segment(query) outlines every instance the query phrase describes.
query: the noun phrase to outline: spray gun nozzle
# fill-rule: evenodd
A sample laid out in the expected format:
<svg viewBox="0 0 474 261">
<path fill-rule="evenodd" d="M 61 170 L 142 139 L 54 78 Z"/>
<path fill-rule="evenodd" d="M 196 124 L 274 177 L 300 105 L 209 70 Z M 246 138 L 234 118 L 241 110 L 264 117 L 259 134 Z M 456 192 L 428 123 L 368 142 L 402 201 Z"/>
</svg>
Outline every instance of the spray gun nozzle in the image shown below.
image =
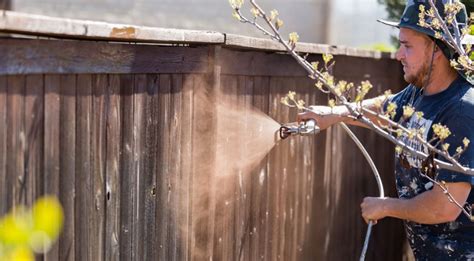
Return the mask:
<svg viewBox="0 0 474 261">
<path fill-rule="evenodd" d="M 281 139 L 285 139 L 292 135 L 297 135 L 306 136 L 313 135 L 319 133 L 320 129 L 317 125 L 315 120 L 311 119 L 310 120 L 304 121 L 299 123 L 299 125 L 291 124 L 283 125 L 281 126 L 279 131 L 280 137 Z"/>
</svg>

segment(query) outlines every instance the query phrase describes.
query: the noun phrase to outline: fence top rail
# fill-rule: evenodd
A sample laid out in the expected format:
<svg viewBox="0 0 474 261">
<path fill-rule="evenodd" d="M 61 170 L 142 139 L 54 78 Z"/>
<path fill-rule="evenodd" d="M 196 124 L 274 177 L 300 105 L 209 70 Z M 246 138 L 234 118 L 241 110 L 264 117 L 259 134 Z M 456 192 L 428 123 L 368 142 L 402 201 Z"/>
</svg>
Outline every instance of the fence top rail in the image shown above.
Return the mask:
<svg viewBox="0 0 474 261">
<path fill-rule="evenodd" d="M 53 17 L 41 15 L 23 13 L 14 11 L 0 10 L 0 32 L 7 33 L 12 33 L 37 36 L 45 36 L 72 39 L 82 39 L 101 40 L 119 42 L 131 42 L 165 44 L 202 44 L 221 45 L 241 49 L 249 49 L 265 51 L 285 51 L 283 47 L 278 43 L 269 39 L 250 37 L 239 35 L 216 32 L 212 31 L 175 29 L 119 24 L 95 21 Z M 394 58 L 394 54 L 385 52 L 365 50 L 361 49 L 342 46 L 333 46 L 324 44 L 302 43 L 298 43 L 296 47 L 296 51 L 306 53 L 313 53 L 317 54 L 326 53 L 330 53 L 336 55 L 343 55 L 372 58 Z"/>
</svg>

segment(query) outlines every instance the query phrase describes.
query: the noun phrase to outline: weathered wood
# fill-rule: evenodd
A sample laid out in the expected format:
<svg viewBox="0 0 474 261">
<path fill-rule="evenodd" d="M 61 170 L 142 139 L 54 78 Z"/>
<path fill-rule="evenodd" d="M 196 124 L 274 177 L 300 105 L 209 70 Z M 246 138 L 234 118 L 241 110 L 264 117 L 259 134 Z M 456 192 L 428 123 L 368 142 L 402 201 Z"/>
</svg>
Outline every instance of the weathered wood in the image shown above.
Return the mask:
<svg viewBox="0 0 474 261">
<path fill-rule="evenodd" d="M 156 224 L 157 242 L 158 248 L 156 249 L 159 259 L 164 260 L 171 260 L 171 254 L 173 250 L 165 247 L 172 239 L 171 228 L 172 230 L 174 220 L 171 220 L 171 211 L 173 207 L 171 200 L 172 193 L 171 188 L 171 179 L 173 174 L 170 170 L 170 150 L 173 145 L 173 141 L 171 140 L 170 125 L 173 117 L 170 110 L 171 94 L 171 80 L 169 75 L 161 75 L 157 80 L 158 87 L 157 91 L 159 95 L 156 106 L 157 110 L 155 113 L 155 120 L 159 120 L 160 124 L 159 124 L 157 144 L 159 150 L 157 157 L 157 161 L 161 163 L 159 168 L 153 173 L 156 174 L 156 184 L 159 189 L 157 190 L 156 205 L 161 207 L 156 208 Z"/>
<path fill-rule="evenodd" d="M 182 155 L 182 120 L 182 114 L 183 100 L 182 96 L 183 88 L 183 79 L 182 75 L 171 75 L 170 104 L 169 155 L 170 155 L 169 164 L 170 181 L 169 192 L 170 210 L 169 221 L 170 225 L 168 229 L 169 246 L 168 251 L 168 260 L 183 260 L 181 253 L 184 245 L 182 239 L 182 229 L 180 221 L 181 217 L 180 217 L 184 212 L 180 207 L 181 201 L 183 201 L 185 194 L 181 193 L 182 189 L 181 188 L 184 184 L 180 182 L 180 178 L 182 169 L 181 161 Z"/>
<path fill-rule="evenodd" d="M 93 234 L 91 230 L 93 222 L 97 220 L 95 213 L 95 203 L 93 200 L 94 197 L 91 155 L 91 145 L 92 105 L 92 79 L 91 75 L 78 75 L 77 79 L 76 122 L 76 159 L 75 182 L 76 199 L 75 218 L 75 259 L 80 260 L 92 260 L 96 258 L 94 254 L 91 250 L 94 246 L 89 243 L 94 240 L 95 233 Z"/>
<path fill-rule="evenodd" d="M 25 104 L 25 171 L 24 176 L 26 200 L 27 205 L 32 206 L 36 198 L 41 194 L 42 188 L 41 182 L 43 179 L 43 158 L 44 118 L 44 79 L 42 75 L 31 75 L 26 77 Z"/>
<path fill-rule="evenodd" d="M 134 242 L 133 237 L 133 227 L 134 205 L 136 201 L 137 193 L 136 188 L 137 184 L 134 160 L 134 147 L 133 132 L 134 120 L 133 107 L 134 101 L 133 97 L 134 89 L 134 75 L 124 75 L 120 77 L 121 112 L 122 122 L 121 154 L 120 161 L 120 200 L 121 198 L 120 217 L 120 254 L 121 258 L 125 260 L 132 260 Z"/>
<path fill-rule="evenodd" d="M 0 202 L 0 215 L 4 215 L 8 211 L 9 203 L 8 196 L 7 171 L 7 156 L 8 152 L 7 147 L 7 135 L 8 131 L 7 116 L 8 105 L 7 102 L 8 98 L 7 77 L 5 76 L 0 76 L 0 199 L 2 199 Z"/>
<path fill-rule="evenodd" d="M 215 159 L 215 155 L 211 152 L 216 150 L 215 135 L 216 117 L 215 113 L 216 97 L 216 91 L 209 83 L 209 77 L 206 75 L 199 75 L 194 79 L 193 116 L 193 145 L 192 160 L 193 164 L 192 177 L 193 181 L 192 192 L 193 201 L 192 210 L 191 247 L 192 255 L 191 259 L 199 260 L 204 258 L 209 259 L 212 254 L 208 244 L 212 237 L 213 233 L 210 233 L 209 220 L 212 206 L 210 204 L 210 191 L 209 186 L 212 181 L 211 177 L 214 175 Z"/>
<path fill-rule="evenodd" d="M 394 54 L 384 52 L 367 50 L 342 46 L 333 46 L 325 44 L 297 43 L 295 49 L 296 52 L 303 53 L 319 54 L 328 53 L 335 55 L 349 55 L 355 57 L 379 58 L 383 57 L 388 58 L 394 58 Z M 232 34 L 226 34 L 225 46 L 243 49 L 247 49 L 271 51 L 286 51 L 286 49 L 279 43 L 273 40 L 266 38 L 258 38 Z"/>
<path fill-rule="evenodd" d="M 121 112 L 122 108 L 120 92 L 120 79 L 119 75 L 109 75 L 109 86 L 107 94 L 107 118 L 106 135 L 107 139 L 106 149 L 107 153 L 105 178 L 106 186 L 106 218 L 105 241 L 105 260 L 111 261 L 114 260 L 119 260 L 121 256 L 120 249 L 121 240 L 120 233 L 121 216 L 120 213 L 121 199 L 120 195 L 122 190 L 129 190 L 120 186 L 121 182 L 120 171 L 120 162 L 122 130 L 122 116 Z"/>
<path fill-rule="evenodd" d="M 79 162 L 76 163 L 76 133 L 76 75 L 65 75 L 60 77 L 60 128 L 59 132 L 60 146 L 60 167 L 59 198 L 64 210 L 64 223 L 63 230 L 58 240 L 59 244 L 59 260 L 75 260 L 74 249 L 75 251 L 75 236 L 76 232 L 75 225 L 75 210 L 76 190 L 75 186 L 76 174 L 76 164 L 82 164 Z"/>
<path fill-rule="evenodd" d="M 44 193 L 50 195 L 59 195 L 60 169 L 60 101 L 61 97 L 60 92 L 60 77 L 57 75 L 46 75 L 44 80 L 46 85 L 44 87 L 45 91 L 44 126 L 44 142 L 45 146 L 44 153 Z M 51 250 L 44 256 L 45 260 L 57 260 L 58 258 L 59 247 L 56 243 Z"/>
<path fill-rule="evenodd" d="M 0 44 L 0 53 L 5 54 L 0 57 L 0 64 L 5 65 L 0 68 L 0 75 L 10 74 L 69 73 L 156 73 L 206 73 L 208 69 L 207 59 L 208 47 L 200 47 L 192 48 L 144 45 L 111 44 L 102 42 L 70 41 L 38 40 L 25 39 L 1 39 Z"/>
<path fill-rule="evenodd" d="M 6 181 L 7 187 L 7 208 L 10 208 L 25 203 L 25 199 L 26 191 L 22 190 L 24 186 L 24 175 L 25 171 L 24 167 L 25 155 L 25 137 L 24 114 L 25 82 L 25 76 L 12 76 L 8 78 L 7 123 L 8 128 L 7 133 L 7 177 Z"/>
<path fill-rule="evenodd" d="M 93 75 L 92 80 L 92 98 L 90 134 L 91 148 L 90 154 L 91 166 L 90 178 L 91 180 L 91 185 L 89 193 L 90 201 L 93 204 L 90 206 L 91 213 L 94 218 L 89 225 L 90 235 L 90 251 L 95 260 L 103 260 L 105 257 L 105 233 L 105 205 L 106 195 L 105 188 L 106 146 L 106 122 L 107 110 L 106 105 L 108 97 L 107 94 L 108 90 L 108 79 L 107 75 Z"/>
<path fill-rule="evenodd" d="M 181 97 L 182 100 L 180 117 L 181 133 L 181 142 L 182 152 L 180 160 L 181 169 L 178 182 L 180 186 L 178 191 L 180 195 L 180 201 L 178 205 L 178 208 L 180 212 L 177 222 L 179 237 L 180 250 L 178 252 L 177 260 L 190 260 L 192 256 L 191 242 L 192 218 L 192 203 L 193 205 L 192 190 L 193 185 L 192 172 L 193 168 L 192 153 L 193 146 L 192 142 L 193 136 L 193 128 L 194 88 L 194 77 L 191 75 L 183 76 L 183 79 Z"/>
<path fill-rule="evenodd" d="M 216 32 L 191 30 L 159 28 L 140 26 L 135 26 L 120 24 L 114 24 L 103 22 L 88 21 L 72 19 L 60 18 L 9 11 L 2 10 L 0 18 L 0 30 L 8 32 L 13 32 L 27 34 L 74 38 L 101 39 L 117 41 L 127 41 L 171 43 L 198 43 L 215 44 L 224 42 L 224 34 Z"/>
</svg>

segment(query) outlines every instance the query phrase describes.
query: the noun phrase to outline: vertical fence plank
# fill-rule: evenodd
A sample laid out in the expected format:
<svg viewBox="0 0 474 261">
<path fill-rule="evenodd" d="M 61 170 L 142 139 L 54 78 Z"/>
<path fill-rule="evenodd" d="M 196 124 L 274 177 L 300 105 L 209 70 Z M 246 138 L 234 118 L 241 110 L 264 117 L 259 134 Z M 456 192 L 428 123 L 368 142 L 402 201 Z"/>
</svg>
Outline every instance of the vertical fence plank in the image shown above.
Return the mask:
<svg viewBox="0 0 474 261">
<path fill-rule="evenodd" d="M 0 216 L 3 216 L 8 210 L 8 201 L 7 166 L 7 157 L 8 153 L 7 146 L 7 129 L 8 131 L 7 116 L 8 106 L 7 101 L 8 95 L 7 80 L 7 76 L 0 76 L 0 200 Z"/>
<path fill-rule="evenodd" d="M 106 135 L 107 139 L 106 144 L 107 157 L 106 162 L 106 211 L 105 246 L 105 260 L 111 261 L 121 259 L 120 246 L 122 239 L 120 236 L 120 226 L 121 222 L 120 215 L 120 210 L 121 200 L 120 196 L 122 189 L 120 185 L 121 180 L 120 175 L 120 156 L 121 152 L 120 148 L 122 132 L 121 130 L 122 126 L 121 122 L 122 118 L 121 109 L 120 85 L 121 83 L 119 75 L 110 75 L 109 82 L 107 105 L 107 131 Z M 127 190 L 129 188 L 122 188 Z"/>
<path fill-rule="evenodd" d="M 10 208 L 19 204 L 25 204 L 25 193 L 22 193 L 23 190 L 24 180 L 25 143 L 25 137 L 24 114 L 25 76 L 8 76 L 8 98 L 7 105 L 9 109 L 7 112 L 7 124 L 8 128 L 7 135 L 7 183 L 7 191 L 9 191 L 7 195 L 7 207 Z"/>
<path fill-rule="evenodd" d="M 106 122 L 107 110 L 106 106 L 107 102 L 108 75 L 103 74 L 92 76 L 92 104 L 90 132 L 91 134 L 90 139 L 91 143 L 90 150 L 90 155 L 91 169 L 90 176 L 91 184 L 89 196 L 92 204 L 89 208 L 93 217 L 89 225 L 90 241 L 90 248 L 91 256 L 96 260 L 103 260 L 105 257 L 105 240 L 104 236 L 105 230 L 105 189 L 106 145 Z"/>
<path fill-rule="evenodd" d="M 59 196 L 60 165 L 60 148 L 59 146 L 60 142 L 59 138 L 60 122 L 60 77 L 57 75 L 45 75 L 45 104 L 44 113 L 45 113 L 44 120 L 44 141 L 45 145 L 44 150 L 44 193 Z M 59 248 L 57 242 L 50 251 L 45 256 L 45 260 L 57 260 Z"/>
<path fill-rule="evenodd" d="M 180 251 L 184 246 L 181 241 L 181 227 L 180 216 L 183 213 L 180 208 L 181 200 L 184 200 L 185 194 L 181 194 L 183 184 L 180 181 L 182 166 L 180 161 L 182 156 L 182 128 L 183 124 L 182 119 L 182 108 L 183 104 L 182 100 L 183 84 L 183 79 L 182 75 L 171 75 L 171 79 L 170 122 L 170 132 L 169 136 L 170 146 L 169 150 L 170 156 L 169 166 L 170 180 L 169 193 L 170 210 L 169 221 L 170 225 L 168 231 L 169 237 L 168 260 L 184 260 L 181 258 Z"/>
<path fill-rule="evenodd" d="M 75 219 L 76 235 L 75 242 L 75 259 L 80 260 L 92 260 L 97 257 L 92 256 L 91 249 L 92 236 L 90 227 L 96 217 L 94 214 L 94 207 L 92 186 L 91 145 L 91 124 L 92 104 L 92 79 L 91 75 L 83 74 L 85 75 L 78 75 L 77 80 L 76 121 L 76 175 L 75 182 L 76 198 Z"/>
<path fill-rule="evenodd" d="M 251 212 L 253 213 L 253 223 L 252 228 L 253 242 L 251 245 L 251 260 L 262 260 L 265 256 L 265 244 L 266 242 L 265 233 L 268 227 L 267 222 L 268 215 L 267 214 L 268 209 L 267 206 L 267 191 L 269 190 L 268 181 L 268 175 L 269 175 L 267 167 L 268 163 L 268 155 L 260 165 L 258 173 L 252 177 L 254 186 L 252 196 Z M 269 84 L 269 77 L 255 77 L 253 100 L 253 103 L 255 107 L 263 112 L 268 114 L 269 108 L 269 100 L 268 98 L 270 93 Z"/>
<path fill-rule="evenodd" d="M 123 260 L 132 260 L 136 257 L 133 254 L 133 248 L 134 236 L 133 231 L 134 203 L 136 200 L 137 195 L 136 186 L 137 185 L 134 158 L 134 115 L 133 111 L 134 99 L 134 75 L 122 75 L 120 79 L 121 107 L 121 114 L 122 118 L 121 122 L 122 126 L 120 167 L 120 235 L 120 255 Z"/>
<path fill-rule="evenodd" d="M 192 156 L 193 168 L 192 177 L 193 181 L 192 196 L 194 200 L 192 208 L 192 227 L 191 244 L 193 259 L 198 260 L 205 259 L 209 259 L 212 251 L 210 243 L 213 233 L 210 226 L 210 219 L 214 218 L 211 213 L 213 207 L 210 202 L 212 195 L 210 188 L 214 171 L 215 159 L 215 141 L 216 118 L 215 111 L 216 93 L 213 84 L 209 84 L 209 75 L 197 75 L 194 82 L 193 121 L 193 147 Z"/>
<path fill-rule="evenodd" d="M 158 83 L 159 83 L 158 91 L 159 97 L 158 103 L 156 104 L 158 111 L 158 118 L 161 124 L 158 130 L 159 136 L 157 147 L 159 151 L 157 159 L 160 165 L 156 173 L 156 184 L 158 188 L 158 196 L 156 200 L 157 207 L 156 212 L 156 229 L 158 240 L 158 258 L 161 260 L 170 260 L 170 254 L 173 250 L 169 244 L 172 239 L 172 235 L 169 231 L 173 229 L 173 220 L 170 220 L 172 207 L 171 202 L 171 183 L 170 183 L 173 173 L 170 172 L 170 152 L 173 142 L 171 139 L 170 127 L 172 114 L 170 110 L 171 94 L 171 79 L 169 75 L 160 75 Z"/>
<path fill-rule="evenodd" d="M 160 177 L 160 169 L 166 168 L 167 162 L 161 161 L 159 155 L 164 144 L 160 141 L 166 133 L 162 133 L 161 129 L 168 126 L 163 120 L 167 118 L 167 115 L 162 115 L 159 110 L 161 94 L 161 76 L 155 75 L 147 75 L 144 81 L 144 109 L 143 144 L 144 154 L 142 155 L 144 163 L 143 168 L 143 175 L 142 179 L 144 192 L 143 196 L 144 206 L 144 214 L 143 221 L 146 225 L 144 232 L 144 260 L 149 260 L 158 257 L 158 253 L 164 249 L 163 246 L 158 244 L 158 239 L 165 228 L 160 228 L 158 220 L 165 217 L 161 215 L 157 215 L 157 211 L 167 207 L 159 204 L 157 194 L 160 195 L 167 189 L 157 181 Z"/>
<path fill-rule="evenodd" d="M 76 151 L 75 147 L 76 141 L 76 75 L 62 75 L 60 79 L 60 92 L 61 96 L 60 105 L 60 131 L 59 135 L 60 141 L 60 173 L 59 189 L 60 201 L 63 207 L 64 213 L 64 227 L 59 239 L 59 260 L 75 260 L 74 252 L 75 246 L 75 203 Z"/>
<path fill-rule="evenodd" d="M 25 118 L 25 136 L 26 140 L 25 161 L 25 173 L 24 180 L 25 184 L 26 200 L 27 205 L 31 206 L 36 198 L 41 192 L 41 186 L 43 178 L 43 152 L 44 110 L 44 83 L 42 75 L 31 75 L 26 77 Z"/>
<path fill-rule="evenodd" d="M 193 125 L 193 110 L 194 106 L 193 99 L 194 77 L 188 75 L 183 77 L 183 85 L 181 95 L 182 103 L 180 115 L 181 119 L 180 123 L 182 127 L 180 133 L 182 138 L 179 146 L 182 147 L 182 152 L 180 160 L 181 169 L 178 182 L 180 186 L 179 192 L 180 196 L 180 200 L 178 207 L 180 213 L 178 217 L 178 225 L 179 241 L 181 246 L 178 252 L 177 260 L 191 260 L 191 249 L 192 221 L 191 223 L 192 211 L 192 191 L 193 185 L 192 175 L 193 163 L 192 158 Z"/>
<path fill-rule="evenodd" d="M 144 179 L 146 174 L 144 166 L 145 161 L 144 158 L 146 152 L 145 141 L 145 128 L 146 120 L 145 115 L 146 75 L 135 75 L 133 101 L 133 125 L 130 126 L 133 128 L 133 162 L 135 169 L 134 176 L 136 176 L 136 180 L 135 189 L 137 194 L 134 199 L 132 224 L 133 242 L 132 259 L 139 260 L 143 260 L 144 256 L 144 247 L 143 240 L 147 240 L 145 232 L 146 228 L 144 222 L 145 198 L 146 196 Z"/>
</svg>

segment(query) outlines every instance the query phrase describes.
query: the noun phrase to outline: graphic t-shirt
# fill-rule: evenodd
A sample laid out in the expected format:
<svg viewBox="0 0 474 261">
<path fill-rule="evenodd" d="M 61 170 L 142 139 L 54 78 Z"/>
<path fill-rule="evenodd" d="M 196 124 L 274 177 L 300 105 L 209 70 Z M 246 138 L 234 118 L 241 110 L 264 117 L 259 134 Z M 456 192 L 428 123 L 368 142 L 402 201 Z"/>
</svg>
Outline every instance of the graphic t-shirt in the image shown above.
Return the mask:
<svg viewBox="0 0 474 261">
<path fill-rule="evenodd" d="M 448 127 L 452 134 L 444 141 L 450 144 L 449 151 L 450 155 L 456 154 L 456 148 L 463 145 L 463 139 L 467 138 L 472 142 L 458 160 L 463 165 L 474 169 L 474 88 L 466 81 L 462 77 L 458 77 L 447 89 L 442 92 L 432 95 L 423 95 L 421 89 L 411 85 L 392 97 L 391 101 L 397 105 L 395 120 L 408 128 L 424 129 L 424 138 L 429 141 L 433 138 L 433 132 L 432 125 L 439 123 Z M 424 225 L 409 221 L 405 221 L 408 239 L 417 260 L 474 260 L 474 223 L 461 213 L 455 221 L 436 225 Z M 397 154 L 395 164 L 396 183 L 399 197 L 407 199 L 412 198 L 428 190 L 432 190 L 434 184 L 419 171 L 424 161 L 410 155 L 401 156 Z M 435 173 L 435 179 L 439 181 L 452 182 L 467 182 L 474 186 L 474 176 L 467 175 L 452 171 L 441 169 Z M 407 105 L 412 105 L 416 111 L 423 112 L 423 116 L 420 118 L 414 115 L 408 119 L 403 119 L 403 107 Z M 407 144 L 428 154 L 428 149 L 413 139 L 402 136 L 401 139 Z M 467 203 L 470 207 L 474 202 L 474 189 L 472 189 L 468 197 Z M 445 160 L 438 155 L 438 159 Z"/>
</svg>

